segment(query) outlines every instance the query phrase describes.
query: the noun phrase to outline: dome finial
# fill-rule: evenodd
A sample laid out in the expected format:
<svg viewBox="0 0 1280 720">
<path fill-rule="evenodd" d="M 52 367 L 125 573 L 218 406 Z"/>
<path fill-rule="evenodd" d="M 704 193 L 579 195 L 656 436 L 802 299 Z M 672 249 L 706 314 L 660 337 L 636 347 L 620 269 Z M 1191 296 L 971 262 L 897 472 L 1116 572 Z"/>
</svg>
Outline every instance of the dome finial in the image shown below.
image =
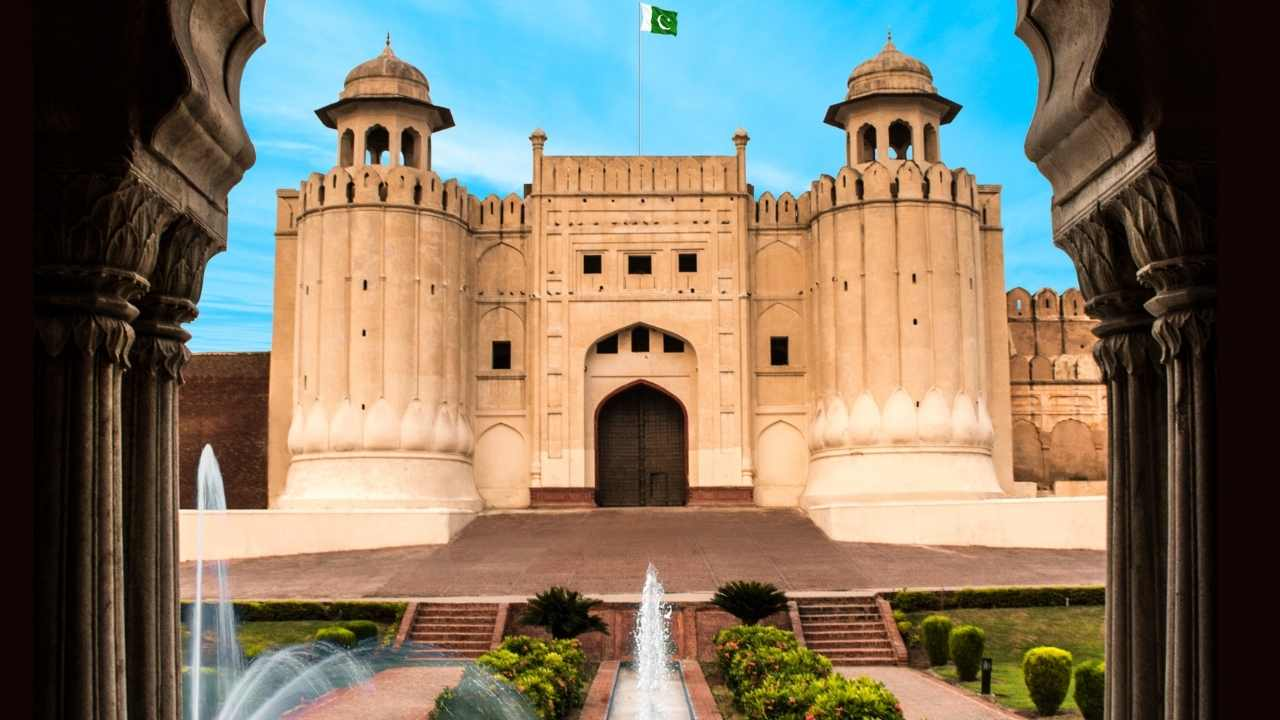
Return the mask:
<svg viewBox="0 0 1280 720">
<path fill-rule="evenodd" d="M 891 27 L 887 26 L 887 44 L 892 46 L 892 34 Z"/>
<path fill-rule="evenodd" d="M 391 33 L 387 31 L 385 43 L 384 53 L 389 54 L 393 54 L 393 51 L 391 49 Z"/>
</svg>

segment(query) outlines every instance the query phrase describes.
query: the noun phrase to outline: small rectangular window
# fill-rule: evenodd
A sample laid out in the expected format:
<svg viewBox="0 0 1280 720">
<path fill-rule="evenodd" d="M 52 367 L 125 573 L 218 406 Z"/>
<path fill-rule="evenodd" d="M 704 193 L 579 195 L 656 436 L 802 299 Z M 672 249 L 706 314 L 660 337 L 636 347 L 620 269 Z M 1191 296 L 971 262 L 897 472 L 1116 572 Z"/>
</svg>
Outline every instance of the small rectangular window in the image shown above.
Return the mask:
<svg viewBox="0 0 1280 720">
<path fill-rule="evenodd" d="M 772 366 L 787 366 L 789 363 L 789 337 L 785 336 L 774 336 L 770 338 L 770 361 Z"/>
<path fill-rule="evenodd" d="M 511 369 L 511 341 L 492 341 L 492 369 Z"/>
<path fill-rule="evenodd" d="M 640 326 L 632 329 L 631 334 L 631 352 L 649 352 L 649 331 L 647 327 Z"/>
<path fill-rule="evenodd" d="M 684 342 L 677 338 L 671 336 L 664 333 L 663 336 L 663 349 L 664 353 L 684 353 Z"/>
<path fill-rule="evenodd" d="M 583 255 L 583 274 L 602 274 L 602 259 L 601 255 Z"/>
<path fill-rule="evenodd" d="M 682 273 L 692 273 L 697 272 L 698 258 L 697 254 L 693 253 L 680 253 L 678 256 L 678 271 Z"/>
<path fill-rule="evenodd" d="M 647 275 L 652 273 L 652 257 L 647 255 L 632 255 L 628 257 L 628 274 L 637 275 Z"/>
<path fill-rule="evenodd" d="M 617 335 L 613 335 L 601 340 L 597 344 L 596 348 L 597 354 L 616 354 L 618 351 L 618 339 Z"/>
</svg>

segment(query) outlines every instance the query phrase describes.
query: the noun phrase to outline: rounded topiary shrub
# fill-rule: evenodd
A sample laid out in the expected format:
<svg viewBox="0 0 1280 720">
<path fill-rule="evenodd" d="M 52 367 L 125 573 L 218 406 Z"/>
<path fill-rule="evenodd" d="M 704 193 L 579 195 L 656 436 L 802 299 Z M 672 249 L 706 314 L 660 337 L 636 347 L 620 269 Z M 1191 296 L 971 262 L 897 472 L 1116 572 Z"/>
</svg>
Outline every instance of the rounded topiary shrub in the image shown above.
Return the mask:
<svg viewBox="0 0 1280 720">
<path fill-rule="evenodd" d="M 923 620 L 920 627 L 925 647 L 932 667 L 946 664 L 949 658 L 949 639 L 952 628 L 952 623 L 949 617 L 941 615 L 930 615 Z"/>
<path fill-rule="evenodd" d="M 355 636 L 357 641 L 363 641 L 370 638 L 376 638 L 379 634 L 379 628 L 376 622 L 368 620 L 349 620 L 340 624 L 340 626 L 352 632 Z"/>
<path fill-rule="evenodd" d="M 1075 680 L 1074 699 L 1082 714 L 1086 720 L 1102 720 L 1104 713 L 1105 696 L 1104 687 L 1105 663 L 1095 660 L 1084 662 L 1075 669 Z"/>
<path fill-rule="evenodd" d="M 971 625 L 963 625 L 952 630 L 949 639 L 949 649 L 951 657 L 956 667 L 958 676 L 961 681 L 971 681 L 977 679 L 982 656 L 985 645 L 985 632 L 978 627 Z"/>
<path fill-rule="evenodd" d="M 315 642 L 328 642 L 346 648 L 352 648 L 356 643 L 356 636 L 352 631 L 342 627 L 333 626 L 319 629 L 316 633 L 314 639 Z"/>
<path fill-rule="evenodd" d="M 1041 715 L 1052 715 L 1057 711 L 1067 694 L 1070 684 L 1073 659 L 1071 653 L 1063 649 L 1052 647 L 1036 647 L 1027 651 L 1022 662 L 1024 681 L 1034 704 Z"/>
</svg>

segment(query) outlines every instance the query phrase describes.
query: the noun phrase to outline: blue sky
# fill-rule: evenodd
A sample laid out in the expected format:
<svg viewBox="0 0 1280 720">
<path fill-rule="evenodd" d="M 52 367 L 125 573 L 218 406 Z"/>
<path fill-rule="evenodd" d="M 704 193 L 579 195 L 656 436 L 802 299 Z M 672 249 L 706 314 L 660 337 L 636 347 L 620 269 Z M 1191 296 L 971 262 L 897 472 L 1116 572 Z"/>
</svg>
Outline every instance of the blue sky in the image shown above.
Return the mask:
<svg viewBox="0 0 1280 720">
<path fill-rule="evenodd" d="M 631 154 L 636 151 L 637 3 L 632 0 L 398 1 L 270 0 L 265 11 L 266 44 L 250 59 L 241 84 L 242 110 L 258 161 L 231 193 L 228 249 L 210 261 L 190 347 L 197 352 L 266 350 L 270 347 L 274 246 L 274 193 L 336 163 L 336 138 L 312 111 L 335 100 L 348 70 L 380 52 L 388 30 L 396 53 L 428 76 L 432 101 L 451 108 L 457 125 L 433 139 L 433 167 L 442 177 L 457 177 L 475 195 L 518 193 L 530 177 L 531 154 L 528 135 L 535 126 L 547 131 L 547 154 Z M 749 130 L 748 178 L 758 193 L 803 192 L 820 173 L 835 174 L 845 158 L 841 132 L 821 122 L 828 105 L 842 100 L 851 68 L 879 51 L 891 27 L 896 47 L 928 64 L 939 92 L 965 106 L 954 122 L 941 128 L 941 157 L 950 168 L 966 167 L 982 182 L 1003 185 L 1006 286 L 1065 289 L 1077 282 L 1069 258 L 1050 243 L 1050 186 L 1024 155 L 1023 144 L 1037 95 L 1036 69 L 1027 48 L 1013 35 L 1015 7 L 1007 0 L 893 3 L 863 0 L 791 2 L 668 0 L 660 5 L 679 12 L 679 37 L 644 35 L 644 150 L 646 154 L 733 154 L 731 135 L 738 126 Z"/>
</svg>

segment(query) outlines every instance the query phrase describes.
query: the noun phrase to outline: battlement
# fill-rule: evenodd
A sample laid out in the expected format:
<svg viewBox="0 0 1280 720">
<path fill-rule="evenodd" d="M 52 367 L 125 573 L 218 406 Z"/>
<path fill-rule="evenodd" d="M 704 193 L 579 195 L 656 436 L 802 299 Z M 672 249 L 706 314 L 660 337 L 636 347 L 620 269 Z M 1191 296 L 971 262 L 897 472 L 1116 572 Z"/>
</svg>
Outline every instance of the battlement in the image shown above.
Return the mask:
<svg viewBox="0 0 1280 720">
<path fill-rule="evenodd" d="M 542 156 L 541 162 L 540 186 L 535 186 L 534 191 L 543 194 L 565 194 L 596 193 L 604 194 L 683 193 L 732 193 L 745 192 L 738 179 L 738 161 L 736 156 Z"/>
<path fill-rule="evenodd" d="M 432 171 L 397 165 L 365 165 L 349 167 L 336 166 L 325 174 L 313 173 L 301 184 L 300 193 L 302 201 L 301 215 L 321 209 L 354 205 L 395 205 L 426 208 L 453 216 L 465 223 L 469 217 L 469 195 L 466 188 L 453 179 L 443 181 Z"/>
<path fill-rule="evenodd" d="M 811 183 L 810 189 L 794 200 L 796 207 L 794 211 L 786 209 L 792 194 L 784 193 L 775 200 L 768 192 L 757 198 L 751 224 L 755 226 L 806 224 L 816 215 L 829 209 L 871 201 L 897 200 L 946 201 L 981 212 L 984 207 L 993 208 L 998 223 L 998 186 L 984 186 L 981 195 L 974 177 L 963 168 L 952 171 L 942 163 L 933 163 L 922 169 L 914 160 L 890 161 L 883 162 L 875 161 L 841 168 L 835 177 L 824 174 Z"/>
<path fill-rule="evenodd" d="M 1033 295 L 1023 288 L 1016 287 L 1006 292 L 1008 320 L 1013 321 L 1029 321 L 1033 319 L 1042 321 L 1055 320 L 1074 320 L 1087 321 L 1091 320 L 1085 311 L 1085 301 L 1081 292 L 1076 288 L 1068 288 L 1060 295 L 1050 288 L 1042 288 Z"/>
<path fill-rule="evenodd" d="M 494 193 L 481 200 L 471 197 L 468 210 L 468 222 L 472 230 L 483 231 L 517 230 L 528 228 L 531 220 L 531 215 L 526 214 L 525 200 L 512 192 L 502 199 Z"/>
</svg>

